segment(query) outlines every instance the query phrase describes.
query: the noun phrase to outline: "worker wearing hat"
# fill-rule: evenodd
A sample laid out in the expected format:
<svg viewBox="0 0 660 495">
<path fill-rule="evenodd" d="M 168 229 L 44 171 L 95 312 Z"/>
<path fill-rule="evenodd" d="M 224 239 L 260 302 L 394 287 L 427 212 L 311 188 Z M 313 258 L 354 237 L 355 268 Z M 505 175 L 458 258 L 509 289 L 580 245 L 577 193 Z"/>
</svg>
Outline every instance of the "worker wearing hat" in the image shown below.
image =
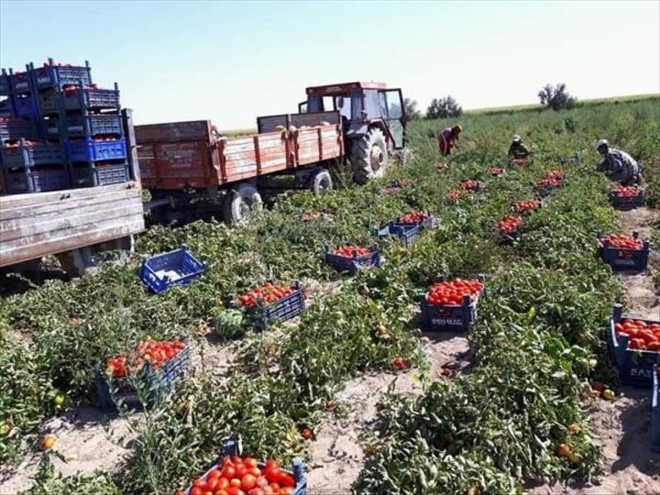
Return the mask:
<svg viewBox="0 0 660 495">
<path fill-rule="evenodd" d="M 458 140 L 459 136 L 463 129 L 460 124 L 457 124 L 452 127 L 445 128 L 438 136 L 438 140 L 439 150 L 442 155 L 445 156 L 450 154 L 453 143 Z"/>
<path fill-rule="evenodd" d="M 522 138 L 518 135 L 513 135 L 510 146 L 508 152 L 508 157 L 517 159 L 522 158 L 527 158 L 530 153 L 527 147 L 523 143 Z"/>
<path fill-rule="evenodd" d="M 604 157 L 603 161 L 598 165 L 598 169 L 604 171 L 611 180 L 619 182 L 622 186 L 630 186 L 634 184 L 640 184 L 642 181 L 639 164 L 629 154 L 621 150 L 611 147 L 606 139 L 602 139 L 597 142 L 596 147 L 597 151 Z"/>
</svg>

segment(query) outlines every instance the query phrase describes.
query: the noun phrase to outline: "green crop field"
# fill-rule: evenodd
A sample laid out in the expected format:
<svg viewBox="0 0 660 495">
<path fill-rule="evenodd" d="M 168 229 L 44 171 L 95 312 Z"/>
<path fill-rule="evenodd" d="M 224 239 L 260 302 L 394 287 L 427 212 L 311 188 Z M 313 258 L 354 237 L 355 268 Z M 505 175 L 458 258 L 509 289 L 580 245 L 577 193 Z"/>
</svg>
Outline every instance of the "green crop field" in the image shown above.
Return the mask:
<svg viewBox="0 0 660 495">
<path fill-rule="evenodd" d="M 341 390 L 357 378 L 385 376 L 408 380 L 420 388 L 412 395 L 382 394 L 373 423 L 360 423 L 357 432 L 365 455 L 353 480 L 337 472 L 340 494 L 518 494 L 532 482 L 584 482 L 612 471 L 590 416 L 603 400 L 592 397 L 590 382 L 601 381 L 618 394 L 623 391 L 607 350 L 607 323 L 615 302 L 628 303 L 625 280 L 614 276 L 596 255 L 596 232 L 628 232 L 628 224 L 610 205 L 607 192 L 613 185 L 596 168 L 595 141 L 602 137 L 638 158 L 648 182 L 646 211 L 657 207 L 660 200 L 660 110 L 657 96 L 636 101 L 619 100 L 560 112 L 469 112 L 460 119 L 464 130 L 455 152 L 448 160 L 438 156 L 435 135 L 452 121 L 413 121 L 407 133 L 412 156 L 408 164 L 392 168 L 387 180 L 340 189 L 318 199 L 307 192 L 286 193 L 242 228 L 201 221 L 177 228 L 152 227 L 138 239 L 136 255 L 124 266 L 107 266 L 92 275 L 68 281 L 52 280 L 0 300 L 0 458 L 7 476 L 17 475 L 25 458 L 43 461 L 27 494 L 171 494 L 190 485 L 217 457 L 222 438 L 240 439 L 244 452 L 257 459 L 274 458 L 287 466 L 294 455 L 304 459 L 310 471 L 309 495 L 317 493 L 311 477 L 325 462 L 314 453 L 314 436 L 332 421 L 349 417 L 355 404 L 342 398 Z M 189 335 L 195 352 L 195 365 L 173 395 L 145 413 L 122 412 L 133 435 L 122 459 L 97 471 L 61 477 L 56 469 L 58 445 L 66 445 L 66 436 L 59 436 L 53 449 L 42 452 L 40 425 L 95 403 L 94 369 L 145 338 L 168 339 Z M 473 279 L 485 273 L 485 293 L 479 298 L 477 321 L 465 337 L 466 367 L 442 374 L 429 358 L 420 325 L 419 298 L 438 277 Z M 223 308 L 229 298 L 262 285 L 268 280 L 287 285 L 301 280 L 311 303 L 300 317 L 260 333 L 244 318 Z M 165 252 L 184 244 L 208 266 L 201 279 L 158 295 L 149 294 L 139 279 L 141 256 Z M 534 183 L 552 169 L 564 172 L 565 185 L 549 194 L 543 208 L 524 215 L 518 240 L 504 244 L 496 222 L 511 214 L 511 203 L 535 198 Z M 381 268 L 363 270 L 353 277 L 336 272 L 324 263 L 325 246 L 336 247 L 346 242 L 369 248 L 379 242 L 385 262 Z M 422 233 L 407 250 L 395 237 L 377 241 L 372 230 L 413 210 L 434 214 L 437 228 Z M 536 154 L 524 167 L 510 168 L 505 154 L 512 134 L 520 134 Z M 466 180 L 482 181 L 484 188 L 450 203 L 444 197 Z M 392 196 L 381 192 L 392 179 L 413 180 Z M 580 165 L 561 165 L 559 159 L 579 153 Z M 492 178 L 486 169 L 495 166 L 507 168 L 504 175 Z M 328 213 L 310 221 L 300 221 L 302 213 Z M 650 277 L 658 273 L 657 259 L 652 256 Z M 649 403 L 645 397 L 629 407 L 639 408 Z M 108 428 L 117 427 L 117 419 L 108 420 Z"/>
</svg>

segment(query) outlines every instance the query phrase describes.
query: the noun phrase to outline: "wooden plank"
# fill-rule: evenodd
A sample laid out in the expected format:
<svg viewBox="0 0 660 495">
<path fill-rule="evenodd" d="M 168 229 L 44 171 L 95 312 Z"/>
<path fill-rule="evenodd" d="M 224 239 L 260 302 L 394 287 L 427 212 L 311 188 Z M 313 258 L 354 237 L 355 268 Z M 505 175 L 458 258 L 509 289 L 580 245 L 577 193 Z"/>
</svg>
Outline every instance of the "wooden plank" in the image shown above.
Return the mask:
<svg viewBox="0 0 660 495">
<path fill-rule="evenodd" d="M 92 207 L 86 207 L 78 211 L 74 209 L 67 209 L 44 215 L 36 216 L 29 221 L 19 220 L 0 221 L 0 235 L 3 243 L 22 237 L 44 234 L 56 235 L 58 231 L 84 225 L 94 225 L 110 219 L 142 215 L 144 211 L 141 201 L 131 201 L 129 202 L 119 202 L 115 204 L 103 203 L 97 204 Z"/>
<path fill-rule="evenodd" d="M 2 243 L 2 249 L 0 253 L 0 266 L 7 266 L 26 261 L 79 248 L 83 246 L 88 246 L 139 233 L 144 230 L 144 217 L 141 215 L 128 218 L 119 218 L 96 225 L 91 229 L 86 225 L 73 230 L 61 231 L 59 235 L 38 240 L 28 238 L 27 244 L 21 244 L 22 238 L 8 243 Z"/>
<path fill-rule="evenodd" d="M 52 203 L 58 204 L 63 199 L 80 200 L 86 198 L 108 194 L 113 194 L 117 191 L 130 190 L 128 189 L 139 191 L 139 184 L 134 182 L 124 183 L 90 188 L 70 189 L 58 191 L 20 194 L 0 197 L 0 217 L 4 218 L 4 212 L 15 208 Z"/>
<path fill-rule="evenodd" d="M 135 133 L 138 146 L 145 144 L 158 143 L 176 143 L 194 141 L 201 141 L 211 143 L 210 134 L 211 123 L 207 120 L 201 120 L 197 121 L 189 121 L 135 126 Z"/>
<path fill-rule="evenodd" d="M 83 209 L 97 205 L 111 206 L 118 203 L 133 202 L 141 203 L 141 191 L 137 189 L 122 189 L 124 190 L 106 192 L 103 194 L 89 195 L 79 198 L 74 197 L 70 198 L 64 198 L 55 202 L 45 202 L 41 204 L 7 208 L 4 205 L 0 217 L 0 236 L 3 231 L 2 225 L 9 221 L 26 219 L 43 215 L 55 214 L 64 211 Z M 93 190 L 98 188 L 89 188 Z"/>
</svg>

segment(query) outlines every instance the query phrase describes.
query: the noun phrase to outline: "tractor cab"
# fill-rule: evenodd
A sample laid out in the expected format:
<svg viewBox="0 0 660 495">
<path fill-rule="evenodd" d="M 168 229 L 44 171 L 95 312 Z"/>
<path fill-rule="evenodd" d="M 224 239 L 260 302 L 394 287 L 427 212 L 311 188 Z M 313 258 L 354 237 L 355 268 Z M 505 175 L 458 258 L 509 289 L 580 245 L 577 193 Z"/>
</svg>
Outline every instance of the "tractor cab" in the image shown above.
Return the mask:
<svg viewBox="0 0 660 495">
<path fill-rule="evenodd" d="M 405 144 L 404 130 L 405 124 L 404 106 L 402 94 L 400 89 L 388 89 L 384 83 L 364 82 L 353 82 L 340 84 L 310 87 L 306 88 L 307 101 L 299 104 L 299 113 L 311 113 L 329 111 L 336 111 L 340 113 L 343 124 L 343 130 L 347 139 L 352 140 L 366 135 L 371 128 L 376 127 L 380 128 L 385 137 L 388 149 L 403 149 Z"/>
</svg>

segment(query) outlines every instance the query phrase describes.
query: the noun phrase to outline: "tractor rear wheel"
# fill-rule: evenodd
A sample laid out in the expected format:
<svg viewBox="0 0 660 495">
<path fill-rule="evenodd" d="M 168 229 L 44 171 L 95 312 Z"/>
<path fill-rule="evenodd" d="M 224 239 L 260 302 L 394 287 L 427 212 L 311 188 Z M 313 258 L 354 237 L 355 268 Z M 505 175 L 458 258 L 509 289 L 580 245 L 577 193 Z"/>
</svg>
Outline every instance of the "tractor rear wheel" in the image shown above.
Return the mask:
<svg viewBox="0 0 660 495">
<path fill-rule="evenodd" d="M 333 187 L 333 181 L 331 176 L 328 170 L 322 169 L 312 175 L 309 181 L 309 186 L 314 195 L 318 197 L 322 196 L 332 191 Z"/>
<path fill-rule="evenodd" d="M 354 178 L 357 183 L 363 184 L 372 179 L 384 177 L 387 171 L 388 157 L 388 152 L 385 137 L 381 129 L 372 126 L 368 131 L 361 139 L 357 139 L 352 142 L 350 158 L 353 168 Z"/>
<path fill-rule="evenodd" d="M 223 205 L 224 215 L 225 221 L 232 225 L 238 225 L 246 222 L 249 218 L 251 213 L 262 208 L 263 202 L 261 196 L 255 187 L 249 183 L 243 183 L 229 191 Z"/>
</svg>

